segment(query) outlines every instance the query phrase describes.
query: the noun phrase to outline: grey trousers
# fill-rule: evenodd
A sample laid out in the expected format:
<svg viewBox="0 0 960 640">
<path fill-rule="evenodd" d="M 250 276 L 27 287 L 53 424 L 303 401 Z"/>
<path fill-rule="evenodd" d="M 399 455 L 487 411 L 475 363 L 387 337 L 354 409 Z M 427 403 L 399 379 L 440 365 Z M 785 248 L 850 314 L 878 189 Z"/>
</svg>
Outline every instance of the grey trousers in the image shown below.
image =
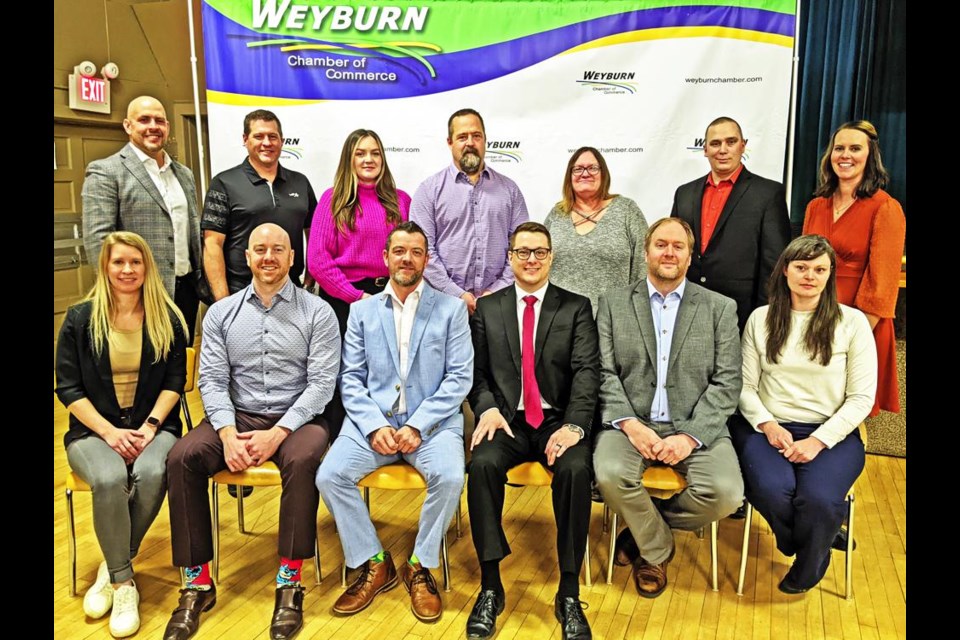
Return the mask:
<svg viewBox="0 0 960 640">
<path fill-rule="evenodd" d="M 72 442 L 67 449 L 67 456 L 71 469 L 92 487 L 93 520 L 95 532 L 110 574 L 110 581 L 115 584 L 131 579 L 133 575 L 132 558 L 136 556 L 143 538 L 161 508 L 166 489 L 166 457 L 178 438 L 168 432 L 160 431 L 129 468 L 118 453 L 108 446 L 104 440 L 94 435 Z"/>
<path fill-rule="evenodd" d="M 594 466 L 596 481 L 606 503 L 621 516 L 633 535 L 643 558 L 651 564 L 659 564 L 668 558 L 674 546 L 671 528 L 694 530 L 732 514 L 743 502 L 744 486 L 737 458 L 730 438 L 720 437 L 709 446 L 696 450 L 674 467 L 687 480 L 688 488 L 656 507 L 642 483 L 643 472 L 652 462 L 642 457 L 623 432 L 617 429 L 608 429 L 599 434 L 594 455 Z"/>
</svg>

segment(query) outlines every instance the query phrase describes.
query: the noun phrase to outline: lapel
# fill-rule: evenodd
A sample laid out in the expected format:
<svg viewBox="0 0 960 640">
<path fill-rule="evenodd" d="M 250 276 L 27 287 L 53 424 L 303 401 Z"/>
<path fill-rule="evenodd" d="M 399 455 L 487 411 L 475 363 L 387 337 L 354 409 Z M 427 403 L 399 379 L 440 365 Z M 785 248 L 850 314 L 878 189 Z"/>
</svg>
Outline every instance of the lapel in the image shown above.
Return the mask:
<svg viewBox="0 0 960 640">
<path fill-rule="evenodd" d="M 121 152 L 121 160 L 124 165 L 138 181 L 148 194 L 152 197 L 165 213 L 169 214 L 165 203 L 156 186 L 136 154 L 133 150 L 130 142 Z"/>
<path fill-rule="evenodd" d="M 399 351 L 392 306 L 393 302 L 390 296 L 386 295 L 382 301 L 376 306 L 385 338 L 386 344 L 386 351 L 390 353 L 396 372 L 400 375 Z"/>
<path fill-rule="evenodd" d="M 711 244 L 707 247 L 708 252 L 713 243 L 713 239 L 718 237 L 723 227 L 732 215 L 732 211 L 737 207 L 739 202 L 749 188 L 751 175 L 745 165 L 732 189 L 719 218 L 711 239 Z"/>
<path fill-rule="evenodd" d="M 515 285 L 510 285 L 502 290 L 500 301 L 500 307 L 504 330 L 506 335 L 507 342 L 510 349 L 511 359 L 518 374 L 522 375 L 521 364 L 521 354 L 519 328 L 517 317 L 517 294 Z"/>
<path fill-rule="evenodd" d="M 535 366 L 539 366 L 542 357 L 547 334 L 559 308 L 560 304 L 560 295 L 556 288 L 548 284 L 548 286 L 545 292 L 540 313 L 534 342 Z"/>
<path fill-rule="evenodd" d="M 408 366 L 414 361 L 436 302 L 438 293 L 425 283 L 422 291 L 420 300 L 418 304 L 411 335 L 408 358 Z"/>
<path fill-rule="evenodd" d="M 148 386 L 147 380 L 152 368 L 155 355 L 152 348 L 146 326 L 146 322 L 144 321 L 141 340 L 141 359 L 137 385 L 134 398 L 134 407 L 141 405 L 141 393 L 145 391 Z"/>
<path fill-rule="evenodd" d="M 657 353 L 657 346 L 655 334 L 656 330 L 653 323 L 646 277 L 639 282 L 634 291 L 633 296 L 633 303 L 642 338 L 648 355 L 649 363 L 655 371 L 657 367 L 656 355 Z"/>
<path fill-rule="evenodd" d="M 703 198 L 708 175 L 698 182 L 697 186 L 692 190 L 691 199 L 688 204 L 691 215 L 691 220 L 687 221 L 692 223 L 696 245 L 696 253 L 699 253 L 699 247 L 701 246 L 702 230 L 701 220 L 703 205 Z"/>
<path fill-rule="evenodd" d="M 674 370 L 676 360 L 697 313 L 700 302 L 700 291 L 687 282 L 678 311 L 674 331 L 674 335 L 671 341 L 671 351 L 668 364 L 668 371 Z"/>
</svg>

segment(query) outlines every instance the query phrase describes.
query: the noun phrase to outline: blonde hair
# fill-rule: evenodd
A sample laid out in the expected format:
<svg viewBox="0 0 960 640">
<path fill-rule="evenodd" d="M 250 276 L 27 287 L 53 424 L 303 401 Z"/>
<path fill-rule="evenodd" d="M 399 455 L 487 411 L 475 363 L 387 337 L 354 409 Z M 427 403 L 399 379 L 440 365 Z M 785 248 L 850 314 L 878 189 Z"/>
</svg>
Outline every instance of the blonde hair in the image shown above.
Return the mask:
<svg viewBox="0 0 960 640">
<path fill-rule="evenodd" d="M 155 261 L 148 245 L 140 235 L 126 231 L 118 231 L 108 234 L 103 242 L 97 265 L 97 278 L 93 287 L 83 300 L 92 302 L 90 332 L 95 354 L 99 357 L 103 352 L 103 346 L 109 333 L 115 308 L 115 299 L 108 275 L 110 256 L 113 246 L 121 244 L 134 248 L 141 253 L 144 266 L 144 281 L 141 290 L 141 299 L 148 338 L 155 354 L 154 364 L 168 357 L 176 335 L 170 312 L 176 317 L 182 334 L 186 325 L 183 315 L 165 289 L 158 273 Z"/>
</svg>

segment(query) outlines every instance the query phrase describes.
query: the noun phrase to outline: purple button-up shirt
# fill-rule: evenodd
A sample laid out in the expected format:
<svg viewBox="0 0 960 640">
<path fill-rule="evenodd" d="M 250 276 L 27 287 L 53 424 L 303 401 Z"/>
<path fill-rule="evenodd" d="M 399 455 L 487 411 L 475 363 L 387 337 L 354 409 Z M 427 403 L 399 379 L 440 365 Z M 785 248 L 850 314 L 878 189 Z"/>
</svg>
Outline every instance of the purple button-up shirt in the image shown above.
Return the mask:
<svg viewBox="0 0 960 640">
<path fill-rule="evenodd" d="M 425 276 L 430 285 L 446 294 L 458 297 L 467 291 L 479 297 L 484 290 L 494 291 L 513 283 L 513 275 L 507 255 L 510 234 L 515 227 L 529 219 L 524 198 L 515 182 L 485 165 L 475 186 L 471 184 L 466 174 L 451 165 L 423 181 L 412 199 L 409 218 L 423 228 L 428 240 L 429 261 L 425 270 Z"/>
</svg>

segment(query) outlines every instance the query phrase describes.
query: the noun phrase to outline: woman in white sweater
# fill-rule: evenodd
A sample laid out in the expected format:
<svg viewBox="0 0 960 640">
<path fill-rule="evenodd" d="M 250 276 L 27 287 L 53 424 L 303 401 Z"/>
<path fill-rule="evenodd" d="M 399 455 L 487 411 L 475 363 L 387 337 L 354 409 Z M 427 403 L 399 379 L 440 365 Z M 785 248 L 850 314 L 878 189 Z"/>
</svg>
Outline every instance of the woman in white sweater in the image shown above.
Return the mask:
<svg viewBox="0 0 960 640">
<path fill-rule="evenodd" d="M 769 304 L 752 312 L 742 336 L 743 386 L 739 403 L 740 415 L 732 422 L 731 435 L 740 460 L 747 500 L 765 517 L 775 535 L 779 551 L 796 559 L 778 587 L 787 594 L 800 594 L 817 585 L 829 567 L 831 546 L 843 523 L 845 495 L 863 469 L 865 456 L 857 427 L 873 407 L 877 381 L 877 358 L 869 323 L 861 311 L 836 302 L 836 254 L 825 237 L 807 234 L 792 241 L 785 249 L 768 282 Z"/>
</svg>

